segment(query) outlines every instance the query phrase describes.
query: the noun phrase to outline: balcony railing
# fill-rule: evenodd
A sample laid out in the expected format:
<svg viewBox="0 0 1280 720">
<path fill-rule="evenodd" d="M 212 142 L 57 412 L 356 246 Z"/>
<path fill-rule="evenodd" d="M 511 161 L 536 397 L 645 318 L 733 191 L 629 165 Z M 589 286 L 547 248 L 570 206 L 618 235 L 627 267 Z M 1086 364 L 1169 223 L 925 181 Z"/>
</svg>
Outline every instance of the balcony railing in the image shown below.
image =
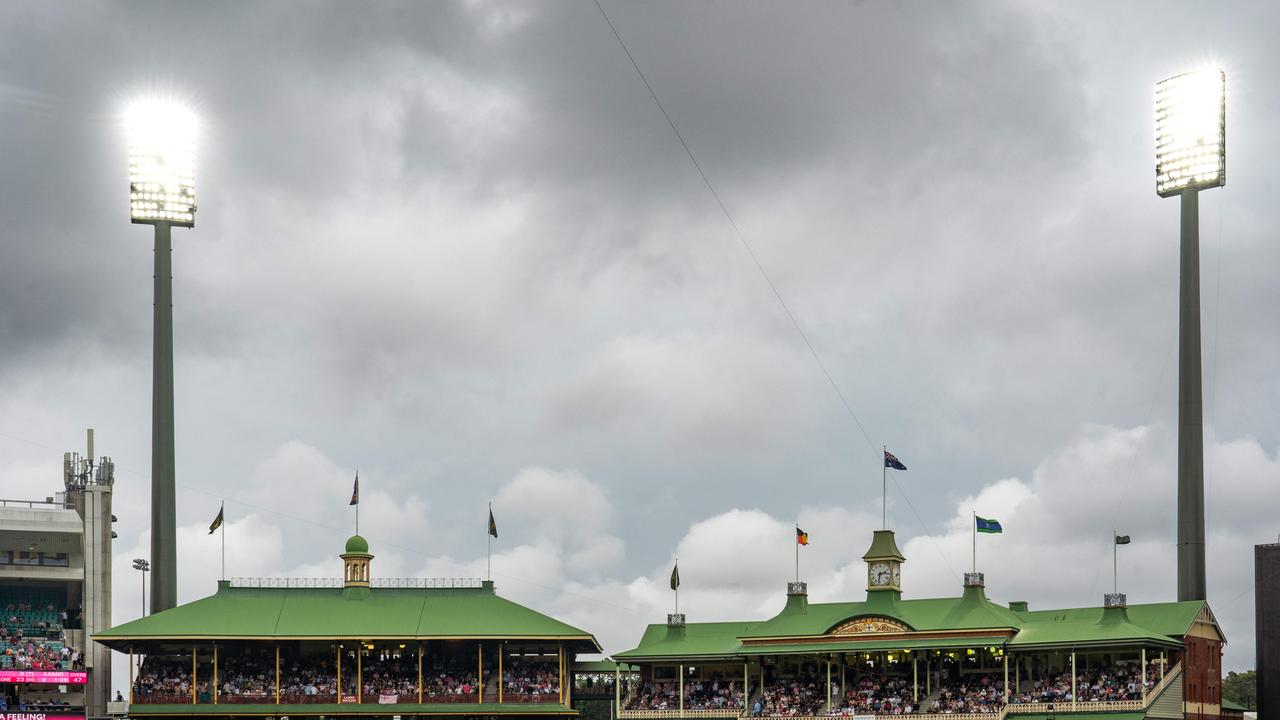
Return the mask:
<svg viewBox="0 0 1280 720">
<path fill-rule="evenodd" d="M 678 709 L 658 710 L 635 709 L 631 710 L 623 710 L 618 713 L 619 720 L 653 720 L 671 718 L 735 718 L 743 711 L 739 709 L 707 709 L 699 710 L 687 709 L 682 711 Z"/>
<path fill-rule="evenodd" d="M 305 589 L 314 588 L 329 589 L 342 588 L 344 584 L 342 578 L 332 577 L 298 578 L 279 577 L 243 577 L 230 579 L 231 587 L 248 588 L 293 589 Z M 369 585 L 374 588 L 448 589 L 477 589 L 482 587 L 482 581 L 478 578 L 374 578 Z"/>
<path fill-rule="evenodd" d="M 229 694 L 222 692 L 219 693 L 218 700 L 218 704 L 235 705 L 249 705 L 274 704 L 277 699 L 273 690 L 265 693 L 247 693 Z"/>
</svg>

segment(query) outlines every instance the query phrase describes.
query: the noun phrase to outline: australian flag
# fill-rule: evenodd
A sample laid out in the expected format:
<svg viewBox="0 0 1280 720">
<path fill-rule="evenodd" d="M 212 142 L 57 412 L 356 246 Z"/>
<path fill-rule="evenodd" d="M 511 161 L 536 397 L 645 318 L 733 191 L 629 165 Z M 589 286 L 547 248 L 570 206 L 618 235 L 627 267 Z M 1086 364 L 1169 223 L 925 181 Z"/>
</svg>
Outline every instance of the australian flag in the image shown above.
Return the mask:
<svg viewBox="0 0 1280 720">
<path fill-rule="evenodd" d="M 891 453 L 886 450 L 884 452 L 884 467 L 889 468 L 906 471 L 907 467 Z"/>
</svg>

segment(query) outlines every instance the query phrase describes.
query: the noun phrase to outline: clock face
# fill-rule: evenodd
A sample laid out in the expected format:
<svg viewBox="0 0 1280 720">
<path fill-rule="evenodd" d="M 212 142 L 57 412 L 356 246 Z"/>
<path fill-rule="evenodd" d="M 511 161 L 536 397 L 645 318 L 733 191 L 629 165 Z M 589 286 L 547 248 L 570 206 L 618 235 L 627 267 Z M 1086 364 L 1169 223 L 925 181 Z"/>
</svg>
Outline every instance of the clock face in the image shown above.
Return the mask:
<svg viewBox="0 0 1280 720">
<path fill-rule="evenodd" d="M 895 586 L 900 586 L 900 570 L 899 566 L 895 564 L 892 568 L 891 572 L 892 584 Z"/>
<path fill-rule="evenodd" d="M 869 577 L 871 585 L 876 586 L 884 586 L 890 584 L 891 576 L 891 570 L 888 562 L 877 562 L 869 566 Z"/>
</svg>

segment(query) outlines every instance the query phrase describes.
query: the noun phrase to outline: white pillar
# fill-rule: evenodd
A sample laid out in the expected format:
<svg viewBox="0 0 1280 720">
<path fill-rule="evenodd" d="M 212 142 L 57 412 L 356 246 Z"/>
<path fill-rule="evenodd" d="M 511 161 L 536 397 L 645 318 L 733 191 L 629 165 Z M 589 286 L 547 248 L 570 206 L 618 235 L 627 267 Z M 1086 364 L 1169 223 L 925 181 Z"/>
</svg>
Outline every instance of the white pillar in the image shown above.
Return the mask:
<svg viewBox="0 0 1280 720">
<path fill-rule="evenodd" d="M 1006 652 L 1003 656 L 1003 690 L 1004 700 L 1006 704 L 1008 703 L 1010 694 L 1008 684 L 1008 656 Z"/>
<path fill-rule="evenodd" d="M 826 699 L 825 703 L 829 709 L 830 706 L 831 688 L 831 661 L 828 659 L 826 666 Z"/>
<path fill-rule="evenodd" d="M 1146 685 L 1147 673 L 1146 650 L 1144 646 L 1141 650 L 1141 676 L 1142 698 L 1145 705 L 1147 691 Z"/>
<path fill-rule="evenodd" d="M 679 683 L 678 687 L 679 699 L 679 710 L 683 715 L 684 707 L 684 695 L 683 691 L 684 683 L 684 665 L 679 665 Z"/>
<path fill-rule="evenodd" d="M 1072 681 L 1072 709 L 1075 710 L 1076 703 L 1078 702 L 1077 689 L 1076 660 L 1076 653 L 1073 648 L 1071 655 Z"/>
</svg>

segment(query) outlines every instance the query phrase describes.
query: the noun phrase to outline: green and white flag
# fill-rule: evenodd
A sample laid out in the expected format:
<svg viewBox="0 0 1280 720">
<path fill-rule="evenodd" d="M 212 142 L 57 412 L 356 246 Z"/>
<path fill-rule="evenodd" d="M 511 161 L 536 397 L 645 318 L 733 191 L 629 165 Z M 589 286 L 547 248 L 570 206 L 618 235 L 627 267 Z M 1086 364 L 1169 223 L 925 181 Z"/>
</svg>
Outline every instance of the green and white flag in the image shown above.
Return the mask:
<svg viewBox="0 0 1280 720">
<path fill-rule="evenodd" d="M 995 534 L 1002 533 L 1002 527 L 998 520 L 975 516 L 976 527 L 976 531 L 980 533 L 986 533 Z"/>
</svg>

